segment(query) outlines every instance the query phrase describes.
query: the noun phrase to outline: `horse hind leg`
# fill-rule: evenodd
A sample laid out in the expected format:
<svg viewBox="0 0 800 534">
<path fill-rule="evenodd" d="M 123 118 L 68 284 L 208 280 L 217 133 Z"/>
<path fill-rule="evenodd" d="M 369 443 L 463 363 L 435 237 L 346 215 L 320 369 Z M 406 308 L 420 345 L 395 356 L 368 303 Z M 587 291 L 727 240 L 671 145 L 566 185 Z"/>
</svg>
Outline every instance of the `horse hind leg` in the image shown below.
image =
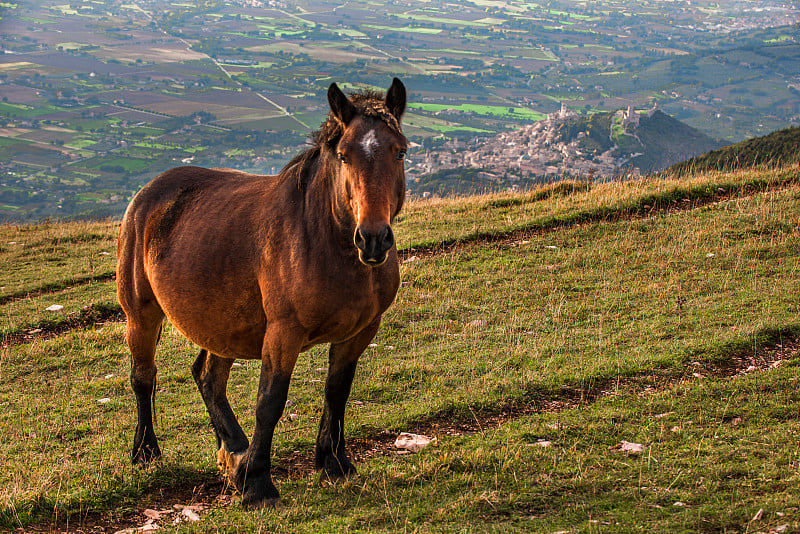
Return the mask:
<svg viewBox="0 0 800 534">
<path fill-rule="evenodd" d="M 138 420 L 133 444 L 132 463 L 143 466 L 161 457 L 161 453 L 154 430 L 153 419 L 153 409 L 155 394 L 157 368 L 155 364 L 155 350 L 160 336 L 163 318 L 163 314 L 160 309 L 153 308 L 146 316 L 142 314 L 135 317 L 128 316 L 127 331 L 127 342 L 131 352 L 131 385 L 136 398 Z"/>
<path fill-rule="evenodd" d="M 208 411 L 217 438 L 218 452 L 217 457 L 218 465 L 223 474 L 233 480 L 240 460 L 250 444 L 237 420 L 230 405 L 226 394 L 227 384 L 233 359 L 223 358 L 202 348 L 192 367 L 192 373 Z"/>
</svg>

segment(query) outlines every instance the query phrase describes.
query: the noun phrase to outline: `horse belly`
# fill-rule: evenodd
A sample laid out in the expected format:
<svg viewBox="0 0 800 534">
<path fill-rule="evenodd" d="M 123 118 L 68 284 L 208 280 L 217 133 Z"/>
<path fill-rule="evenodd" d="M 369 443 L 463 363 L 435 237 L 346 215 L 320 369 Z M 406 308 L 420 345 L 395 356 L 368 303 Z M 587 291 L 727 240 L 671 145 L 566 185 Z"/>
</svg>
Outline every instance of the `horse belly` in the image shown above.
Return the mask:
<svg viewBox="0 0 800 534">
<path fill-rule="evenodd" d="M 266 324 L 257 287 L 248 288 L 246 283 L 226 284 L 222 280 L 215 282 L 204 282 L 201 273 L 188 274 L 184 279 L 173 272 L 169 278 L 169 282 L 164 281 L 160 283 L 158 274 L 150 279 L 157 299 L 168 320 L 190 341 L 218 355 L 231 358 L 260 359 Z"/>
</svg>

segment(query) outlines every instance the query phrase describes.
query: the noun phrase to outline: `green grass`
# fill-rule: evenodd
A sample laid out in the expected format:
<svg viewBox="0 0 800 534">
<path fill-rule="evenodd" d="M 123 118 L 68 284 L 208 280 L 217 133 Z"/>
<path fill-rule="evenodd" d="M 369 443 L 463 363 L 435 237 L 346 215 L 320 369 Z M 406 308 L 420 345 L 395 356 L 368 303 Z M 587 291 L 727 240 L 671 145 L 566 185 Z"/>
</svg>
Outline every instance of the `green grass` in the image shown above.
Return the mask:
<svg viewBox="0 0 800 534">
<path fill-rule="evenodd" d="M 121 120 L 115 117 L 113 117 L 106 119 L 91 119 L 83 120 L 85 119 L 76 120 L 75 123 L 76 125 L 85 131 L 95 129 L 102 129 L 110 127 L 112 125 L 117 124 L 121 122 Z"/>
<path fill-rule="evenodd" d="M 347 434 L 360 438 L 421 429 L 440 438 L 438 444 L 417 455 L 380 454 L 359 464 L 360 478 L 332 487 L 320 487 L 312 474 L 282 478 L 279 485 L 288 507 L 281 511 L 246 512 L 236 506 L 205 513 L 201 522 L 180 528 L 199 531 L 291 531 L 452 532 L 741 531 L 800 526 L 797 431 L 800 424 L 797 353 L 775 369 L 733 378 L 691 378 L 692 369 L 722 365 L 738 353 L 800 336 L 800 188 L 797 168 L 609 184 L 555 186 L 525 195 L 497 195 L 447 201 L 410 202 L 395 229 L 401 247 L 467 240 L 447 253 L 421 255 L 401 267 L 403 285 L 376 338 L 361 360 L 351 398 L 362 403 L 348 407 Z M 144 472 L 127 466 L 135 418 L 123 324 L 114 323 L 0 349 L 0 524 L 5 528 L 45 524 L 56 515 L 96 510 L 109 520 L 126 510 L 141 510 L 159 494 L 215 479 L 213 434 L 188 368 L 197 350 L 168 324 L 159 351 L 158 431 L 165 462 Z M 317 347 L 299 358 L 289 395 L 297 421 L 283 421 L 276 432 L 275 456 L 280 467 L 294 451 L 310 459 L 319 415 L 327 354 Z M 39 250 L 63 244 L 94 251 L 114 237 L 115 226 L 0 227 L 2 255 L 20 253 L 5 243 L 26 234 Z M 86 301 L 113 303 L 113 285 L 104 281 L 0 305 L 0 312 L 27 328 L 38 323 L 36 312 L 53 296 L 77 307 Z M 246 429 L 252 429 L 258 362 L 244 362 L 232 372 L 229 396 Z M 509 406 L 527 406 L 526 414 L 501 424 L 484 421 L 479 432 L 437 433 L 437 426 L 502 413 Z M 15 284 L 36 288 L 87 272 L 81 259 L 59 271 L 43 268 L 38 283 L 16 272 Z M 744 195 L 690 210 L 646 211 L 717 193 L 721 190 Z M 523 242 L 469 243 L 469 238 L 523 228 L 535 230 Z M 623 439 L 648 445 L 646 453 L 632 456 L 610 448 Z M 569 407 L 580 392 L 609 392 L 597 402 L 581 407 Z M 478 318 L 487 321 L 486 329 L 470 329 L 465 325 Z M 554 443 L 548 448 L 529 446 L 541 437 Z M 761 507 L 762 520 L 750 522 Z M 539 411 L 563 403 L 558 411 Z"/>
<path fill-rule="evenodd" d="M 333 31 L 352 38 L 362 38 L 367 36 L 366 34 L 357 30 L 345 28 L 337 28 Z"/>
<path fill-rule="evenodd" d="M 117 224 L 109 222 L 83 222 L 59 224 L 49 223 L 22 226 L 10 225 L 0 225 L 0 299 L 15 295 L 23 296 L 30 292 L 61 289 L 73 283 L 77 279 L 101 275 L 115 269 L 116 259 L 116 240 Z"/>
<path fill-rule="evenodd" d="M 70 148 L 81 149 L 89 147 L 97 144 L 97 141 L 95 140 L 83 138 L 79 138 L 70 141 L 65 145 Z"/>
<path fill-rule="evenodd" d="M 455 19 L 438 16 L 421 15 L 416 13 L 400 13 L 395 16 L 401 19 L 405 19 L 413 21 L 446 25 L 474 27 L 484 27 L 497 25 L 506 22 L 502 19 L 497 19 L 487 18 L 476 20 L 471 20 Z"/>
<path fill-rule="evenodd" d="M 0 148 L 7 147 L 23 143 L 28 144 L 32 142 L 27 140 L 13 137 L 0 136 Z"/>
<path fill-rule="evenodd" d="M 466 126 L 455 126 L 436 124 L 431 124 L 425 128 L 444 134 L 454 132 L 465 132 L 486 133 L 492 131 L 483 129 Z"/>
<path fill-rule="evenodd" d="M 228 530 L 237 525 L 257 525 L 267 531 L 280 531 L 289 523 L 293 532 L 559 532 L 714 532 L 798 525 L 794 488 L 798 487 L 796 434 L 798 426 L 797 360 L 781 369 L 728 382 L 705 380 L 683 383 L 655 393 L 625 392 L 584 409 L 523 417 L 497 428 L 488 428 L 475 435 L 449 438 L 415 456 L 381 458 L 365 466 L 358 480 L 320 491 L 307 478 L 282 485 L 283 493 L 293 495 L 288 509 L 279 513 L 249 513 L 230 508 L 212 512 L 189 531 Z M 643 455 L 631 455 L 608 449 L 622 440 L 641 442 L 649 447 Z M 540 438 L 553 442 L 551 447 L 530 446 Z M 760 521 L 750 522 L 760 508 L 764 510 Z M 764 413 L 753 407 L 764 402 Z M 738 425 L 730 422 L 737 417 L 743 420 Z"/>
<path fill-rule="evenodd" d="M 419 113 L 409 112 L 404 117 L 404 126 L 410 131 L 422 131 L 429 135 L 429 132 L 444 133 L 461 130 L 468 131 L 475 131 L 475 130 L 488 132 L 490 130 L 483 130 L 465 126 L 430 116 L 418 114 Z"/>
<path fill-rule="evenodd" d="M 105 168 L 122 167 L 127 172 L 134 172 L 143 170 L 148 167 L 151 163 L 150 161 L 140 158 L 124 157 L 118 157 L 116 158 L 102 158 L 95 162 L 90 168 L 100 169 Z"/>
<path fill-rule="evenodd" d="M 469 50 L 464 50 L 441 48 L 434 49 L 424 48 L 425 49 L 419 48 L 421 49 L 414 49 L 415 52 L 432 53 L 439 53 L 458 54 L 465 55 L 478 56 L 482 55 L 481 52 Z"/>
<path fill-rule="evenodd" d="M 8 336 L 18 336 L 36 329 L 51 329 L 79 323 L 85 318 L 92 318 L 87 313 L 89 308 L 104 310 L 120 309 L 116 295 L 116 282 L 81 283 L 64 289 L 17 299 L 4 304 L 2 308 L 4 320 L 0 324 L 0 341 Z M 61 311 L 48 311 L 47 308 L 55 304 L 65 306 Z"/>
<path fill-rule="evenodd" d="M 756 172 L 746 171 L 725 174 L 712 173 L 689 176 L 676 175 L 660 178 L 649 178 L 623 183 L 618 182 L 596 183 L 582 187 L 565 187 L 558 185 L 524 194 L 496 194 L 473 197 L 468 203 L 461 199 L 435 199 L 409 204 L 400 215 L 402 225 L 397 234 L 400 249 L 431 245 L 441 241 L 466 240 L 519 230 L 542 230 L 558 226 L 623 214 L 628 215 L 654 208 L 662 208 L 685 199 L 696 200 L 712 197 L 722 191 L 735 192 L 787 184 L 797 184 L 800 180 L 800 171 L 796 166 L 783 170 Z M 549 202 L 541 202 L 543 195 Z"/>
</svg>

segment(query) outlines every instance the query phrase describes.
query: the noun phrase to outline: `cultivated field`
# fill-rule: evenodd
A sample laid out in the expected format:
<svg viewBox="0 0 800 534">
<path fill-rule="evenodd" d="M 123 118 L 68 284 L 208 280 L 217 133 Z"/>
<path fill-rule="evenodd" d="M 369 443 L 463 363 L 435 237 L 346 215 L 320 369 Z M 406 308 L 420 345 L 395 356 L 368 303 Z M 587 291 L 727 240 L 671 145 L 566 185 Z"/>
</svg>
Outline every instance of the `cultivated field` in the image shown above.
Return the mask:
<svg viewBox="0 0 800 534">
<path fill-rule="evenodd" d="M 513 0 L 478 2 L 455 0 L 446 3 L 309 0 L 258 6 L 250 2 L 178 2 L 159 0 L 135 3 L 89 2 L 74 6 L 49 0 L 0 0 L 0 76 L 0 222 L 119 217 L 132 193 L 157 174 L 184 161 L 207 167 L 225 166 L 268 175 L 289 161 L 328 112 L 324 94 L 333 80 L 345 89 L 384 88 L 395 75 L 403 80 L 409 91 L 406 135 L 421 149 L 409 154 L 420 159 L 435 156 L 449 139 L 466 142 L 521 128 L 565 106 L 582 113 L 651 107 L 656 101 L 662 110 L 711 136 L 733 142 L 788 127 L 800 117 L 800 49 L 796 29 L 800 11 L 794 3 L 775 0 L 676 1 L 535 3 Z M 433 171 L 418 163 L 407 170 L 412 181 Z M 117 158 L 140 158 L 135 166 L 116 163 Z M 142 151 L 142 143 L 163 145 L 158 151 Z"/>
<path fill-rule="evenodd" d="M 334 486 L 321 486 L 311 468 L 327 357 L 320 347 L 300 356 L 285 417 L 276 432 L 275 473 L 286 509 L 244 512 L 216 474 L 214 437 L 189 367 L 197 350 L 168 325 L 160 345 L 157 429 L 165 459 L 144 472 L 129 466 L 135 402 L 128 384 L 128 358 L 113 285 L 115 222 L 0 226 L 0 308 L 3 344 L 0 360 L 0 528 L 37 530 L 141 527 L 147 520 L 142 511 L 196 504 L 201 520 L 171 526 L 178 513 L 164 514 L 157 524 L 182 531 L 363 532 L 572 532 L 629 531 L 786 532 L 800 530 L 800 444 L 800 388 L 800 167 L 602 184 L 561 183 L 524 195 L 502 195 L 409 203 L 395 227 L 403 261 L 403 285 L 374 343 L 361 360 L 348 409 L 347 431 L 361 476 Z M 246 429 L 252 429 L 258 362 L 242 362 L 232 373 L 228 394 Z M 402 430 L 437 437 L 436 443 L 417 454 L 398 454 L 391 444 Z M 65 306 L 60 312 L 45 311 L 53 303 Z"/>
</svg>

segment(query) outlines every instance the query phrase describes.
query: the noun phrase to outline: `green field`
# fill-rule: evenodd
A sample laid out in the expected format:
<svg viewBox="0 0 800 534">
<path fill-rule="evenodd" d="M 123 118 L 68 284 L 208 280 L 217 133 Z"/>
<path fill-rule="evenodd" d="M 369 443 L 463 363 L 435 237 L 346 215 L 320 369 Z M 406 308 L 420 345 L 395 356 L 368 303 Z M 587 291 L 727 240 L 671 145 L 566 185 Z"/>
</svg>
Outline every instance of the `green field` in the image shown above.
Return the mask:
<svg viewBox="0 0 800 534">
<path fill-rule="evenodd" d="M 452 105 L 440 104 L 418 103 L 411 103 L 407 106 L 411 109 L 417 109 L 429 112 L 450 111 L 455 111 L 495 117 L 514 118 L 533 121 L 545 118 L 545 115 L 526 108 L 510 106 L 496 106 L 476 104 L 466 104 Z"/>
<path fill-rule="evenodd" d="M 468 26 L 483 27 L 496 25 L 504 23 L 504 19 L 491 18 L 491 17 L 475 20 L 470 20 L 456 19 L 445 17 L 422 15 L 414 13 L 408 14 L 402 13 L 396 15 L 398 18 L 412 20 L 416 22 L 421 22 L 452 25 L 459 26 Z"/>
<path fill-rule="evenodd" d="M 2 136 L 0 139 L 0 148 L 13 146 L 22 143 L 30 143 L 30 141 L 13 137 L 6 137 Z"/>
<path fill-rule="evenodd" d="M 394 226 L 403 260 L 401 289 L 375 341 L 362 358 L 348 409 L 347 429 L 360 471 L 359 479 L 324 487 L 310 468 L 327 356 L 320 347 L 300 356 L 294 375 L 287 417 L 276 430 L 276 478 L 287 508 L 248 513 L 233 503 L 215 473 L 214 437 L 188 368 L 196 349 L 167 324 L 159 351 L 158 431 L 165 460 L 143 472 L 127 464 L 134 417 L 124 325 L 116 319 L 114 285 L 107 272 L 114 262 L 115 222 L 0 227 L 0 264 L 5 343 L 0 351 L 0 525 L 5 529 L 48 530 L 59 528 L 119 528 L 144 525 L 143 509 L 202 502 L 201 521 L 181 524 L 180 531 L 329 531 L 412 532 L 793 531 L 800 528 L 798 461 L 800 338 L 800 170 L 796 168 L 592 184 L 561 183 L 526 194 L 410 202 Z M 232 372 L 228 393 L 246 428 L 252 428 L 258 362 L 244 362 Z M 436 436 L 438 442 L 418 454 L 398 455 L 390 444 L 401 430 Z M 620 451 L 624 441 L 644 446 L 643 453 Z M 60 313 L 43 309 L 54 302 L 66 306 Z M 39 328 L 54 332 L 46 339 L 32 332 Z"/>
<path fill-rule="evenodd" d="M 550 14 L 564 17 L 573 18 L 580 20 L 585 20 L 589 21 L 594 20 L 599 20 L 599 17 L 594 17 L 568 12 L 553 10 L 549 10 Z"/>
<path fill-rule="evenodd" d="M 408 113 L 405 118 L 405 130 L 410 133 L 416 133 L 421 131 L 426 133 L 431 132 L 436 132 L 442 134 L 450 132 L 465 131 L 470 131 L 478 133 L 490 133 L 493 131 L 485 129 L 472 127 L 467 127 L 454 123 L 433 117 L 412 113 Z"/>
<path fill-rule="evenodd" d="M 34 107 L 22 104 L 13 104 L 4 102 L 0 102 L 0 114 L 1 114 L 13 117 L 30 118 L 57 112 L 64 110 L 51 105 L 47 105 Z"/>
<path fill-rule="evenodd" d="M 45 19 L 30 17 L 20 16 L 19 19 L 24 21 L 31 22 L 44 25 L 45 24 L 57 24 L 57 21 L 49 20 L 50 19 Z"/>
<path fill-rule="evenodd" d="M 88 166 L 88 168 L 101 169 L 104 167 L 120 167 L 129 172 L 133 172 L 142 170 L 146 168 L 150 165 L 150 162 L 144 159 L 127 157 L 119 157 L 115 158 L 94 159 Z"/>
<path fill-rule="evenodd" d="M 344 28 L 342 29 L 336 29 L 337 33 L 341 33 L 343 35 L 354 38 L 363 38 L 368 36 L 366 34 L 357 30 Z"/>
<path fill-rule="evenodd" d="M 97 141 L 90 139 L 75 139 L 65 144 L 67 146 L 71 148 L 80 149 L 90 147 L 98 143 Z"/>
<path fill-rule="evenodd" d="M 434 28 L 405 26 L 406 27 L 396 27 L 376 25 L 365 25 L 364 27 L 377 30 L 396 32 L 427 34 L 436 35 L 442 33 L 443 30 Z"/>
</svg>

